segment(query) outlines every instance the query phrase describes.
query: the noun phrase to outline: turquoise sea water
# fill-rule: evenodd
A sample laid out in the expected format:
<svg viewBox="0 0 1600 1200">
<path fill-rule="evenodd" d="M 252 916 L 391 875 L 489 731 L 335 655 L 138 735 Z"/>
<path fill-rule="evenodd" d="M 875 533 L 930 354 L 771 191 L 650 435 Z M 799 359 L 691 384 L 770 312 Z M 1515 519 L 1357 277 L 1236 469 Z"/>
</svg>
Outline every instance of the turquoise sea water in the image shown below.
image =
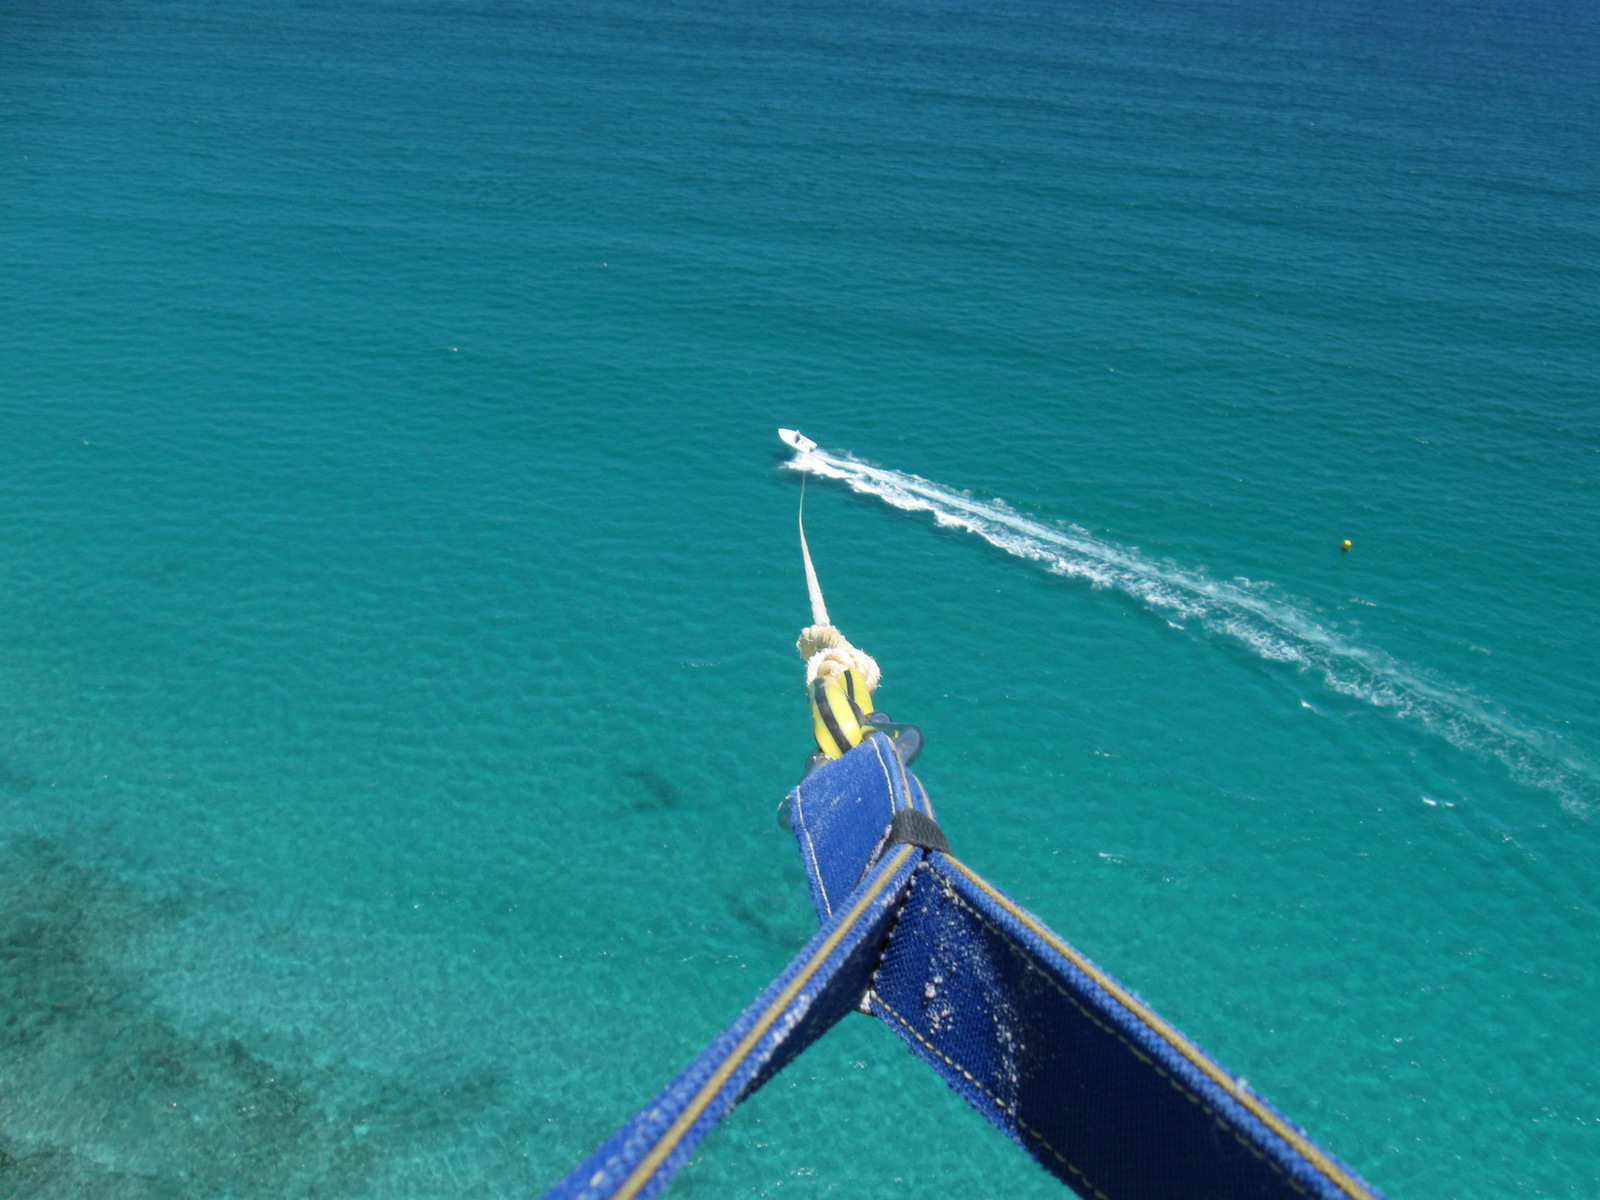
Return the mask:
<svg viewBox="0 0 1600 1200">
<path fill-rule="evenodd" d="M 808 615 L 793 528 L 800 481 L 773 429 L 796 424 L 823 445 L 806 498 L 812 544 L 836 621 L 885 665 L 881 705 L 928 732 L 921 770 L 956 848 L 1396 1199 L 1594 1196 L 1600 1189 L 1600 633 L 1600 213 L 1600 21 L 1580 4 L 922 3 L 246 3 L 74 1 L 0 7 L 0 985 L 0 1195 L 23 1197 L 535 1196 L 653 1092 L 750 999 L 814 928 L 797 857 L 772 817 L 810 748 L 793 636 Z M 866 1019 L 850 1019 L 730 1119 L 671 1195 L 1043 1197 L 1059 1189 Z"/>
</svg>

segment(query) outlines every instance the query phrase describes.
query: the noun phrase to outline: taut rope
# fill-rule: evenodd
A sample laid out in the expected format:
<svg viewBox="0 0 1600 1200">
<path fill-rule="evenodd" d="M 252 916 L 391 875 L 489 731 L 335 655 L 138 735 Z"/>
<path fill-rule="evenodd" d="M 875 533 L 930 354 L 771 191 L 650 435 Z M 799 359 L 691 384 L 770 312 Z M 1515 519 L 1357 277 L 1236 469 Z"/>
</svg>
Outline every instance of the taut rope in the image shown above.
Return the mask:
<svg viewBox="0 0 1600 1200">
<path fill-rule="evenodd" d="M 881 678 L 881 668 L 871 656 L 853 646 L 831 622 L 810 552 L 804 529 L 805 478 L 803 475 L 798 525 L 800 540 L 812 612 L 813 624 L 802 630 L 797 643 L 797 650 L 806 663 L 806 681 L 808 686 L 819 678 L 827 678 L 851 669 L 858 671 L 866 682 L 869 691 L 877 688 Z"/>
</svg>

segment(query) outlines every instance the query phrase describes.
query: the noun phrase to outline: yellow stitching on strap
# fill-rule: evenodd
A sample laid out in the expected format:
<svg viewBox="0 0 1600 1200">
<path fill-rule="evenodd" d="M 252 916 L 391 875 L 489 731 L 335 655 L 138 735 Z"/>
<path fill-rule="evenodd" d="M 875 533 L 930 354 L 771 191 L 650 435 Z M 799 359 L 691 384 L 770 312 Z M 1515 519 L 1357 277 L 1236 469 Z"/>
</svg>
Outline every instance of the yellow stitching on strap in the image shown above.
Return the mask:
<svg viewBox="0 0 1600 1200">
<path fill-rule="evenodd" d="M 959 861 L 947 855 L 951 864 L 987 895 L 1091 979 L 1249 1111 L 1354 1200 L 1377 1200 L 1373 1193 L 1352 1177 L 1327 1155 L 1251 1094 L 1239 1088 L 1237 1082 L 1195 1045 L 1105 973 Z"/>
<path fill-rule="evenodd" d="M 1149 1066 L 1176 1091 L 1207 1114 L 1218 1126 L 1258 1160 L 1263 1162 L 1302 1196 L 1311 1196 L 1306 1188 L 1244 1135 L 1240 1129 L 1159 1063 L 1146 1054 L 1122 1031 L 1102 1020 L 1039 965 L 1017 942 L 969 901 L 956 893 L 949 879 L 940 877 L 941 893 L 953 904 L 972 914 L 975 919 L 992 932 L 1031 971 L 1071 1004 L 1088 1020 L 1108 1035 L 1113 1037 L 1139 1061 Z"/>
<path fill-rule="evenodd" d="M 1110 1200 L 1109 1196 L 1094 1185 L 1087 1175 L 1064 1155 L 1037 1129 L 1021 1117 L 1015 1105 L 1008 1104 L 962 1066 L 947 1055 L 925 1037 L 878 993 L 874 990 L 871 997 L 928 1050 L 942 1059 L 994 1102 L 998 1108 L 1007 1113 L 1088 1187 L 1099 1200 Z"/>
<path fill-rule="evenodd" d="M 613 1195 L 615 1200 L 631 1200 L 642 1188 L 781 1014 L 812 978 L 854 925 L 877 898 L 913 851 L 913 847 L 902 844 L 863 896 L 856 902 L 834 930 L 713 1073 L 656 1144 Z"/>
</svg>

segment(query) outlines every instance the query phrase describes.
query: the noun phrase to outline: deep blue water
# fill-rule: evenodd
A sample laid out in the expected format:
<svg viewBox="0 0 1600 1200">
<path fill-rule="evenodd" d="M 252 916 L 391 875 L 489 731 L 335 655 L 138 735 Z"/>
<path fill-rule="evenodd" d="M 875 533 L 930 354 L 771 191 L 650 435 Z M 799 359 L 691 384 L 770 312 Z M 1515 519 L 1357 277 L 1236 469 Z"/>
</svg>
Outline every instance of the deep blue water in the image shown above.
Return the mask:
<svg viewBox="0 0 1600 1200">
<path fill-rule="evenodd" d="M 0 1193 L 21 1197 L 535 1196 L 641 1103 L 754 995 L 814 927 L 797 858 L 772 816 L 810 748 L 794 635 L 808 615 L 793 526 L 800 481 L 773 429 L 795 424 L 822 443 L 807 522 L 835 620 L 885 666 L 881 705 L 928 732 L 921 770 L 958 852 L 1141 994 L 1393 1198 L 1590 1197 L 1600 1190 L 1600 719 L 1600 339 L 1600 20 L 1581 4 L 951 3 L 239 3 L 69 1 L 0 7 L 0 981 Z M 867 1020 L 850 1020 L 733 1116 L 670 1194 L 1046 1196 L 1058 1187 Z"/>
</svg>

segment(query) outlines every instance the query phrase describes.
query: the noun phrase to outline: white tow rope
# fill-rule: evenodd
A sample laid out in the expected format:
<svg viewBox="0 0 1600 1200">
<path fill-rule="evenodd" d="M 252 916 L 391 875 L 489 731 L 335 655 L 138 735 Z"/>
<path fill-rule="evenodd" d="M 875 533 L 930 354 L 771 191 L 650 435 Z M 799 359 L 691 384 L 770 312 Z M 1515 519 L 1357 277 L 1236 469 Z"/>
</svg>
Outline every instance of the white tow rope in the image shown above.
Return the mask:
<svg viewBox="0 0 1600 1200">
<path fill-rule="evenodd" d="M 802 475 L 802 488 L 799 511 L 798 528 L 812 615 L 813 624 L 802 630 L 796 646 L 806 664 L 806 681 L 809 685 L 819 678 L 826 678 L 853 669 L 859 672 L 870 690 L 875 690 L 881 679 L 881 668 L 871 656 L 853 646 L 831 622 L 806 538 L 804 524 L 805 475 Z M 779 429 L 779 437 L 802 455 L 816 449 L 816 443 L 795 430 Z"/>
<path fill-rule="evenodd" d="M 799 537 L 808 587 L 813 623 L 820 626 L 831 626 L 831 621 L 828 614 L 805 534 L 804 521 L 804 505 L 806 482 L 806 476 L 803 475 L 798 518 Z"/>
</svg>

